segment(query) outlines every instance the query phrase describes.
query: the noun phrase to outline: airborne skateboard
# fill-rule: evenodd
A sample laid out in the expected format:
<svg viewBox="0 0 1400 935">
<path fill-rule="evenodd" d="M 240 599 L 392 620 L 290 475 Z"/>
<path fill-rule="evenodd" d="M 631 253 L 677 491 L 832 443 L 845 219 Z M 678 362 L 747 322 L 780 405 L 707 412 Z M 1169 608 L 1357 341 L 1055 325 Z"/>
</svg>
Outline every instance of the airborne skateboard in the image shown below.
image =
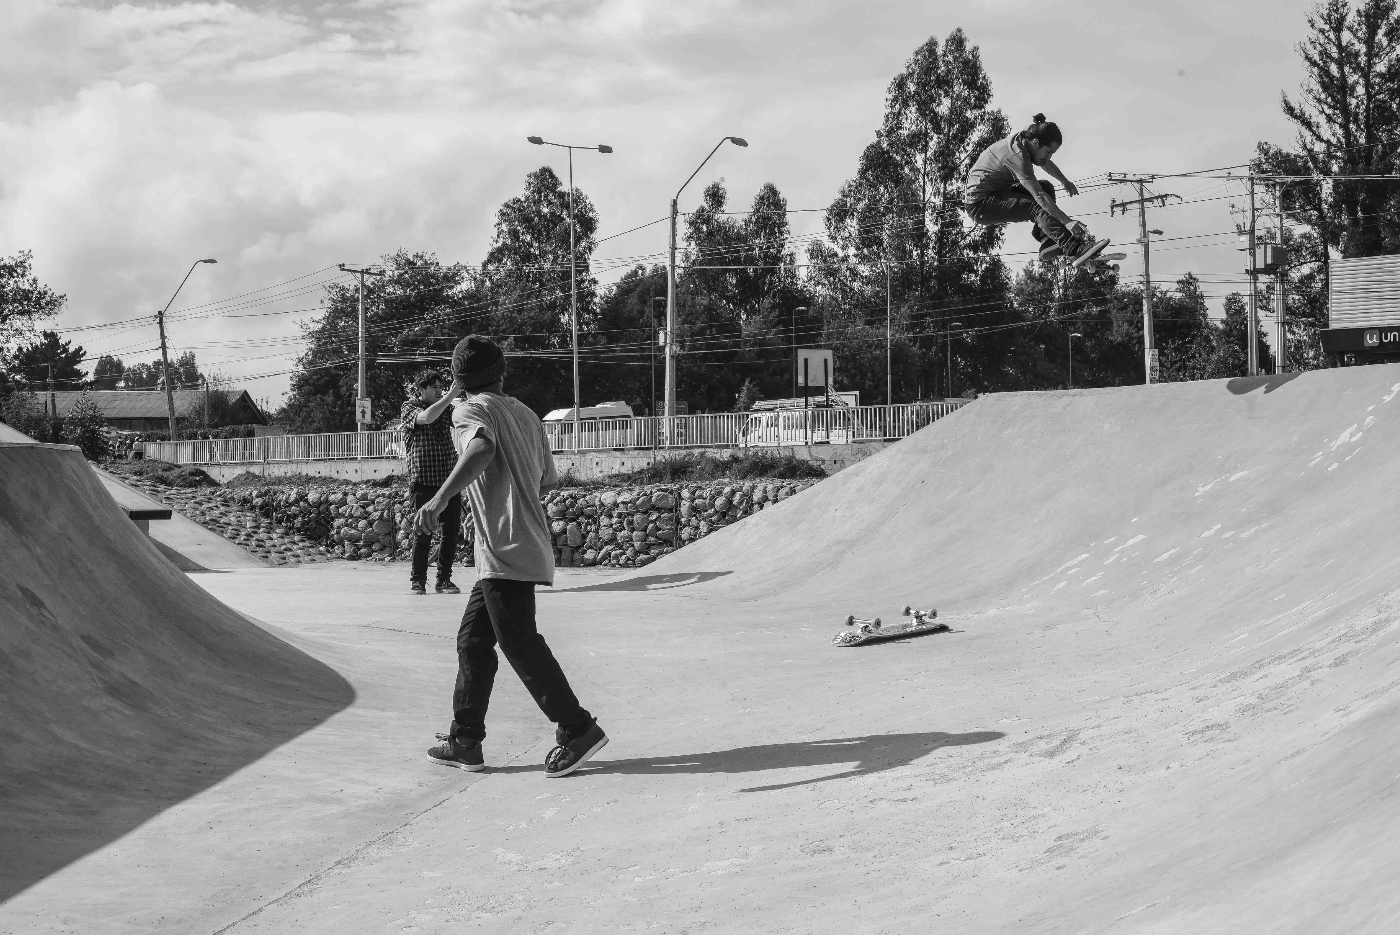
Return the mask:
<svg viewBox="0 0 1400 935">
<path fill-rule="evenodd" d="M 1081 268 L 1085 269 L 1092 273 L 1108 270 L 1119 271 L 1118 262 L 1126 258 L 1126 253 L 1104 254 L 1100 253 L 1083 264 Z"/>
<path fill-rule="evenodd" d="M 910 619 L 885 627 L 879 618 L 866 620 L 848 616 L 845 621 L 846 629 L 836 634 L 831 642 L 838 646 L 854 646 L 866 643 L 896 639 L 920 634 L 948 630 L 947 625 L 935 622 L 937 610 L 916 610 L 909 606 L 904 606 L 902 614 Z"/>
</svg>

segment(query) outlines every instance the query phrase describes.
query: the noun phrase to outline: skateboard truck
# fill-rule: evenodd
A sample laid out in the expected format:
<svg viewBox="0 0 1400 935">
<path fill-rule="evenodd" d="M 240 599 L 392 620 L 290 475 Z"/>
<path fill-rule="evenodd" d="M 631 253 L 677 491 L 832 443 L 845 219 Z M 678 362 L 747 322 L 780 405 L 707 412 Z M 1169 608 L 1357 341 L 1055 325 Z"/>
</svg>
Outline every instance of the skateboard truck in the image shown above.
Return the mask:
<svg viewBox="0 0 1400 935">
<path fill-rule="evenodd" d="M 906 604 L 902 610 L 902 616 L 912 616 L 917 626 L 937 618 L 937 610 L 931 608 L 927 610 L 916 609 Z"/>
<path fill-rule="evenodd" d="M 882 624 L 880 617 L 869 619 L 856 618 L 852 615 L 848 615 L 844 622 L 845 626 L 850 627 L 855 627 L 859 632 L 866 633 L 871 633 L 879 630 Z"/>
</svg>

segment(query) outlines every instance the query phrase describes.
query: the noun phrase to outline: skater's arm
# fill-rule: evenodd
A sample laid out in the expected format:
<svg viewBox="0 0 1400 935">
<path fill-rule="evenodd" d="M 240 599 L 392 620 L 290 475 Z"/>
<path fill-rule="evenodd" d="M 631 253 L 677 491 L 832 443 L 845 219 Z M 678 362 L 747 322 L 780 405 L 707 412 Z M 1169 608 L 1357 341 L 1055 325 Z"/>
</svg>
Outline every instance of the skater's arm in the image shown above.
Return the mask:
<svg viewBox="0 0 1400 935">
<path fill-rule="evenodd" d="M 1044 191 L 1035 177 L 1030 158 L 1022 155 L 1020 159 L 1012 159 L 1011 164 L 1012 172 L 1019 183 L 1031 196 L 1042 209 L 1067 227 L 1075 222 L 1057 207 L 1055 203 Z"/>
<path fill-rule="evenodd" d="M 433 423 L 461 392 L 461 387 L 455 379 L 450 386 L 436 402 L 420 410 L 415 417 L 415 424 L 426 425 Z"/>
<path fill-rule="evenodd" d="M 1042 166 L 1046 172 L 1061 183 L 1068 195 L 1072 197 L 1076 196 L 1079 192 L 1076 185 L 1066 177 L 1056 164 L 1052 160 L 1047 158 Z"/>
<path fill-rule="evenodd" d="M 468 443 L 446 481 L 441 486 L 435 495 L 418 510 L 414 524 L 416 531 L 429 535 L 437 528 L 439 517 L 449 501 L 479 477 L 486 469 L 494 455 L 494 442 L 477 433 Z"/>
</svg>

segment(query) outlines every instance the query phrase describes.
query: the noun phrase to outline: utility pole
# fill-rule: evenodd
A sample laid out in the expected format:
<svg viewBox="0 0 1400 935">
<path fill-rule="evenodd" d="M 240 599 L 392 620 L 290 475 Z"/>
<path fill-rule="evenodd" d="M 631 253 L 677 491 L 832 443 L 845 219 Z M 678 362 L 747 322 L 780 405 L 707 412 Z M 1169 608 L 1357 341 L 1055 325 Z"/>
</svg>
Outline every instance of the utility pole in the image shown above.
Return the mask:
<svg viewBox="0 0 1400 935">
<path fill-rule="evenodd" d="M 1180 196 L 1173 194 L 1145 195 L 1145 186 L 1153 177 L 1129 177 L 1125 175 L 1109 173 L 1109 180 L 1131 183 L 1136 187 L 1138 198 L 1131 201 L 1112 201 L 1109 209 L 1112 217 L 1120 208 L 1126 216 L 1128 207 L 1137 206 L 1139 215 L 1140 243 L 1142 247 L 1142 263 L 1144 358 L 1145 383 L 1150 384 L 1158 377 L 1158 359 L 1155 343 L 1155 330 L 1153 316 L 1152 284 L 1150 270 L 1150 234 L 1161 231 L 1150 231 L 1147 226 L 1146 209 L 1149 204 L 1165 207 L 1167 200 L 1173 198 L 1180 200 Z"/>
<path fill-rule="evenodd" d="M 353 267 L 343 263 L 338 265 L 341 271 L 359 275 L 358 310 L 358 368 L 356 413 L 357 431 L 362 432 L 368 431 L 369 419 L 361 420 L 360 415 L 370 415 L 364 411 L 366 397 L 366 337 L 365 276 L 384 276 L 385 272 L 381 266 L 363 266 Z"/>
<path fill-rule="evenodd" d="M 887 407 L 893 404 L 892 391 L 892 306 L 891 267 L 887 256 L 885 263 L 886 283 L 886 380 L 887 388 L 886 403 Z"/>
<path fill-rule="evenodd" d="M 1275 352 L 1276 363 L 1275 372 L 1280 374 L 1286 372 L 1287 362 L 1287 335 L 1286 324 L 1287 314 L 1285 290 L 1286 286 L 1286 264 L 1280 261 L 1276 276 L 1276 318 L 1277 338 Z M 1286 257 L 1284 242 L 1285 224 L 1283 204 L 1283 197 L 1286 184 L 1281 182 L 1278 186 L 1276 203 L 1278 227 L 1277 241 L 1281 259 Z"/>
<path fill-rule="evenodd" d="M 209 399 L 210 389 L 207 377 L 201 376 L 204 386 L 204 426 L 206 430 L 210 428 L 209 407 Z"/>
<path fill-rule="evenodd" d="M 1248 317 L 1246 333 L 1247 365 L 1247 376 L 1258 376 L 1259 366 L 1257 341 L 1258 323 L 1256 265 L 1256 225 L 1255 180 L 1251 167 L 1249 179 L 1249 208 L 1247 238 L 1247 254 L 1249 286 Z"/>
<path fill-rule="evenodd" d="M 54 365 L 51 361 L 47 366 L 48 376 L 47 384 L 48 394 L 48 413 L 51 421 L 57 418 L 56 400 L 56 396 L 54 392 Z"/>
<path fill-rule="evenodd" d="M 165 327 L 164 322 L 165 310 L 161 309 L 157 314 L 162 362 L 163 381 L 167 402 L 169 439 L 173 444 L 177 439 L 176 421 L 170 375 Z"/>
</svg>

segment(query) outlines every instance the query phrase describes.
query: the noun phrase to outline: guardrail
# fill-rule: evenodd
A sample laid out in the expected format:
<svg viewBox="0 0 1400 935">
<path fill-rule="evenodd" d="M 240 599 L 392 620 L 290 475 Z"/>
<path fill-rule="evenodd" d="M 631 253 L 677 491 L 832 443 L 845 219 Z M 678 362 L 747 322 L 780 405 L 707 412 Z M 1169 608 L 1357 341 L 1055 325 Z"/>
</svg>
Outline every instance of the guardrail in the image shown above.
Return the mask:
<svg viewBox="0 0 1400 935">
<path fill-rule="evenodd" d="M 552 451 L 559 453 L 585 450 L 772 447 L 817 444 L 842 444 L 903 438 L 958 409 L 967 401 L 951 400 L 945 402 L 818 409 L 789 409 L 667 417 L 640 417 L 581 421 L 579 437 L 575 439 L 573 422 L 545 423 L 545 429 Z M 146 457 L 181 464 L 237 464 L 402 457 L 403 449 L 399 431 L 379 431 L 145 443 Z"/>
</svg>

